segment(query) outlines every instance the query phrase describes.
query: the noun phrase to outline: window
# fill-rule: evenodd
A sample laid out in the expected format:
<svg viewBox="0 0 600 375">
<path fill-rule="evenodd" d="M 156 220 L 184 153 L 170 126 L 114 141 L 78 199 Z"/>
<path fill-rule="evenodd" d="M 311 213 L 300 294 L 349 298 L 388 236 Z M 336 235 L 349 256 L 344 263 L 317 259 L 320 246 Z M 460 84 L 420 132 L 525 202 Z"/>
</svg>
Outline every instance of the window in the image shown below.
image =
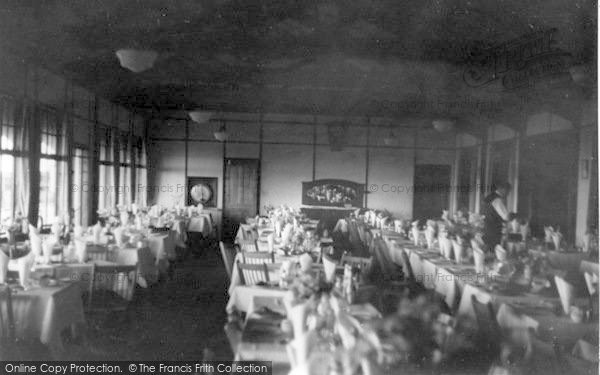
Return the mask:
<svg viewBox="0 0 600 375">
<path fill-rule="evenodd" d="M 90 195 L 89 166 L 89 152 L 85 147 L 76 146 L 73 151 L 72 174 L 73 182 L 71 207 L 72 207 L 74 217 L 73 218 L 75 224 L 87 226 L 89 221 L 89 199 Z"/>
<path fill-rule="evenodd" d="M 135 194 L 135 202 L 138 206 L 143 207 L 147 205 L 147 176 L 146 153 L 146 149 L 144 139 L 141 137 L 137 137 L 133 147 L 134 151 L 135 165 L 135 173 L 136 171 L 134 188 Z"/>
<path fill-rule="evenodd" d="M 60 121 L 56 111 L 51 109 L 44 109 L 40 108 L 38 114 L 40 129 L 41 146 L 40 171 L 40 192 L 39 213 L 45 226 L 51 224 L 56 216 L 68 214 L 67 189 L 68 189 L 66 151 L 66 130 L 63 121 Z"/>
<path fill-rule="evenodd" d="M 119 205 L 129 206 L 132 202 L 132 160 L 131 137 L 127 133 L 122 133 L 120 138 L 119 147 L 119 177 L 118 200 Z"/>
<path fill-rule="evenodd" d="M 0 97 L 0 185 L 2 192 L 0 195 L 0 220 L 14 217 L 15 205 L 15 158 L 14 153 L 15 149 L 14 145 L 15 141 L 15 117 L 16 105 L 11 98 L 4 97 Z"/>
<path fill-rule="evenodd" d="M 114 137 L 113 130 L 110 128 L 100 129 L 99 140 L 99 155 L 98 176 L 99 186 L 97 187 L 98 195 L 98 209 L 110 209 L 116 205 L 115 173 L 114 160 Z"/>
</svg>

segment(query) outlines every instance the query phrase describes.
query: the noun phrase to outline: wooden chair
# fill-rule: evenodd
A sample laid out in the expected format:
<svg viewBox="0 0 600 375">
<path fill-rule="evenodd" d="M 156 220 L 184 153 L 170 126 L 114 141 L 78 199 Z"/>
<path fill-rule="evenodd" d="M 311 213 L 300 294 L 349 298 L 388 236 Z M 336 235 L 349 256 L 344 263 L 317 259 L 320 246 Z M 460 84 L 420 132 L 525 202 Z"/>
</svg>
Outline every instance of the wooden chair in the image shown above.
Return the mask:
<svg viewBox="0 0 600 375">
<path fill-rule="evenodd" d="M 261 252 L 255 251 L 257 252 L 242 252 L 243 263 L 251 264 L 274 263 L 274 254 L 270 252 Z"/>
<path fill-rule="evenodd" d="M 232 276 L 232 271 L 234 263 L 234 255 L 230 249 L 221 241 L 219 241 L 219 245 L 223 262 L 228 276 L 230 281 Z"/>
<path fill-rule="evenodd" d="M 368 272 L 371 267 L 373 258 L 372 256 L 367 258 L 365 257 L 358 257 L 352 256 L 346 253 L 345 252 L 342 256 L 340 263 L 343 267 L 347 264 L 354 268 L 354 267 L 358 268 L 362 272 Z"/>
<path fill-rule="evenodd" d="M 256 264 L 252 264 L 242 263 L 238 261 L 237 264 L 239 275 L 243 285 L 255 285 L 259 283 L 269 283 L 269 275 L 266 263 Z"/>
<path fill-rule="evenodd" d="M 108 259 L 108 247 L 106 246 L 94 244 L 95 245 L 87 245 L 87 256 L 89 260 L 94 261 L 98 260 L 103 261 L 109 260 Z"/>
<path fill-rule="evenodd" d="M 238 240 L 238 242 L 234 245 L 242 252 L 257 252 L 258 250 L 258 246 L 255 240 L 251 239 L 253 240 Z"/>
<path fill-rule="evenodd" d="M 114 265 L 94 265 L 92 273 L 92 281 L 88 295 L 88 301 L 87 306 L 89 312 L 102 312 L 125 311 L 133 297 L 137 278 L 137 265 Z"/>
</svg>

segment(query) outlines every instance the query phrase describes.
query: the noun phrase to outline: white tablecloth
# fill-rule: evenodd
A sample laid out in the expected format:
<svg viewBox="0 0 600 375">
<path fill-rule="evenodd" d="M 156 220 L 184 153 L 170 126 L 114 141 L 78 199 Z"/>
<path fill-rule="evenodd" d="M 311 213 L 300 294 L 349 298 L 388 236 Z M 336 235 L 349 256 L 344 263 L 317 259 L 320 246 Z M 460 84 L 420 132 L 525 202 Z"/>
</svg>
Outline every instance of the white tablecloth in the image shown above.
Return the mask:
<svg viewBox="0 0 600 375">
<path fill-rule="evenodd" d="M 255 296 L 266 296 L 279 297 L 283 298 L 288 292 L 287 290 L 272 287 L 250 286 L 245 286 L 239 285 L 232 289 L 226 309 L 227 313 L 233 313 L 234 311 L 247 312 L 251 307 Z"/>
<path fill-rule="evenodd" d="M 23 339 L 38 339 L 43 343 L 55 348 L 63 349 L 60 333 L 65 329 L 78 324 L 85 324 L 85 320 L 81 295 L 79 288 L 74 284 L 67 284 L 62 286 L 37 288 L 26 291 L 19 291 L 12 296 L 13 307 L 15 322 L 15 332 L 17 337 Z"/>
<path fill-rule="evenodd" d="M 201 234 L 206 237 L 210 236 L 213 232 L 212 219 L 209 214 L 201 214 L 203 215 L 193 217 L 189 219 L 188 228 L 187 227 L 188 232 L 196 232 Z"/>
</svg>

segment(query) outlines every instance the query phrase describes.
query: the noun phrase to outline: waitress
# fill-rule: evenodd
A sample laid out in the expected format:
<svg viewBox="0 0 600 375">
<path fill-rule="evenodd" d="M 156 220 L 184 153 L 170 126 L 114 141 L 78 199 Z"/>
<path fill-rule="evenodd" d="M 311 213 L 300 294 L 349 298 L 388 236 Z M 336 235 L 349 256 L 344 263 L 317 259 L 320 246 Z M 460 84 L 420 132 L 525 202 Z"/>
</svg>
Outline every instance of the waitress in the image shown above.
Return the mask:
<svg viewBox="0 0 600 375">
<path fill-rule="evenodd" d="M 483 240 L 489 252 L 493 252 L 496 246 L 502 243 L 502 232 L 503 224 L 509 220 L 509 213 L 505 204 L 505 200 L 511 188 L 510 184 L 507 182 L 497 186 L 493 192 L 484 198 L 483 214 L 485 215 L 484 226 Z"/>
</svg>

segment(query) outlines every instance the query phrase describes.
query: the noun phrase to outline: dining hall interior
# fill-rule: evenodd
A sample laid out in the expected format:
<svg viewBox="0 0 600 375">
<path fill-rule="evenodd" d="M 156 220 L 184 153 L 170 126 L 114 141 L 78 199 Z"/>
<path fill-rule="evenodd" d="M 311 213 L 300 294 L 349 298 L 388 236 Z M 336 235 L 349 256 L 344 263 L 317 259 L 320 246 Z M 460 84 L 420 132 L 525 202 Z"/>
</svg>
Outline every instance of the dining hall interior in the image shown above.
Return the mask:
<svg viewBox="0 0 600 375">
<path fill-rule="evenodd" d="M 10 0 L 0 3 L 0 331 L 0 361 L 266 361 L 272 374 L 316 375 L 453 374 L 594 374 L 598 372 L 598 175 L 597 2 L 592 0 L 397 0 L 312 1 L 166 0 L 126 1 Z"/>
</svg>

